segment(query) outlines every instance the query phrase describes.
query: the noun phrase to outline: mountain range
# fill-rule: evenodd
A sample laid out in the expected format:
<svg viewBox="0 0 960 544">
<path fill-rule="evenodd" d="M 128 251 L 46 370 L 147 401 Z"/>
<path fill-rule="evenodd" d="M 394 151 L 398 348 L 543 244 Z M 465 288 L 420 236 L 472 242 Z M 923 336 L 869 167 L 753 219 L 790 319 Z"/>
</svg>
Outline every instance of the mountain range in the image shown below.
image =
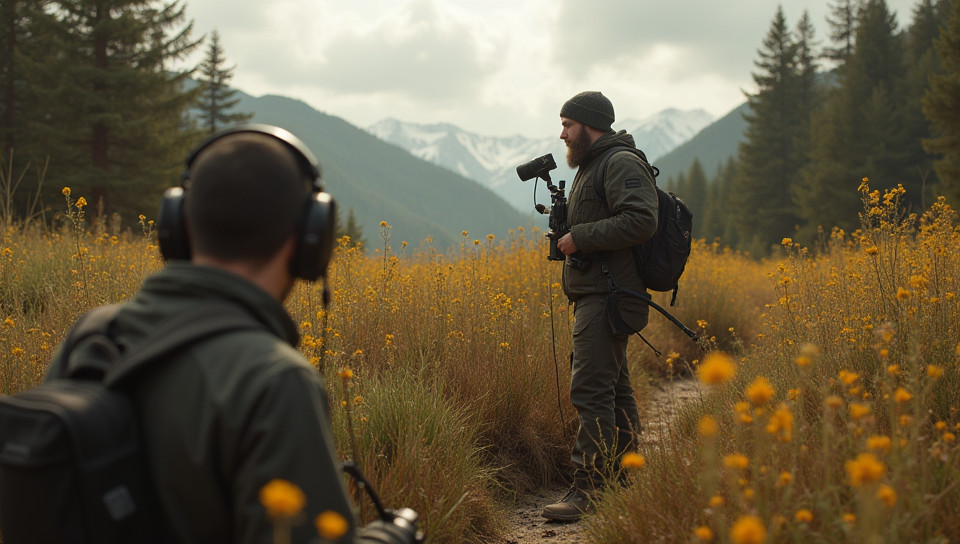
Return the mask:
<svg viewBox="0 0 960 544">
<path fill-rule="evenodd" d="M 393 248 L 403 240 L 414 246 L 428 240 L 441 251 L 463 242 L 463 230 L 472 239 L 492 234 L 501 238 L 517 227 L 537 226 L 546 230 L 546 218 L 533 211 L 535 201 L 549 205 L 549 194 L 541 182 L 520 182 L 515 166 L 551 152 L 559 166 L 550 178 L 572 182 L 574 172 L 565 165 L 565 146 L 557 135 L 538 139 L 520 136 L 498 137 L 473 134 L 451 124 L 415 124 L 387 118 L 363 130 L 336 116 L 324 113 L 297 99 L 273 95 L 254 97 L 238 90 L 235 110 L 252 113 L 251 122 L 280 125 L 297 135 L 319 157 L 327 190 L 336 198 L 343 220 L 351 209 L 370 247 L 383 247 L 378 239 L 386 232 Z M 633 134 L 639 146 L 661 170 L 660 182 L 687 170 L 698 158 L 709 176 L 736 151 L 746 125 L 742 118 L 746 103 L 715 122 L 704 110 L 682 111 L 670 108 L 640 121 L 622 121 L 613 126 Z M 384 232 L 382 222 L 391 226 Z"/>
<path fill-rule="evenodd" d="M 274 95 L 255 97 L 238 91 L 235 110 L 253 114 L 250 122 L 273 124 L 287 129 L 298 137 L 313 151 L 320 163 L 326 189 L 336 199 L 341 220 L 345 220 L 347 210 L 351 210 L 367 241 L 367 248 L 383 247 L 382 232 L 388 234 L 390 246 L 396 250 L 403 241 L 415 247 L 425 241 L 442 251 L 463 241 L 462 232 L 467 230 L 469 237 L 483 239 L 487 234 L 503 237 L 512 229 L 534 225 L 530 214 L 521 213 L 492 191 L 469 179 L 414 156 L 399 147 L 387 143 L 339 118 L 319 111 L 300 100 Z"/>
<path fill-rule="evenodd" d="M 516 173 L 516 166 L 532 159 L 549 153 L 554 156 L 558 169 L 550 175 L 554 181 L 561 179 L 571 181 L 575 172 L 565 165 L 565 145 L 559 138 L 559 121 L 556 135 L 538 139 L 519 136 L 498 137 L 475 134 L 451 124 L 422 124 L 406 122 L 388 118 L 369 126 L 366 130 L 384 141 L 401 147 L 417 157 L 448 169 L 491 189 L 520 211 L 527 212 L 533 209 L 532 183 L 521 183 Z M 692 138 L 714 121 L 713 116 L 702 109 L 685 111 L 674 109 L 667 109 L 641 120 L 628 120 L 616 123 L 613 129 L 623 129 L 633 135 L 638 145 L 652 162 Z M 546 202 L 549 195 L 544 188 L 540 200 Z"/>
</svg>

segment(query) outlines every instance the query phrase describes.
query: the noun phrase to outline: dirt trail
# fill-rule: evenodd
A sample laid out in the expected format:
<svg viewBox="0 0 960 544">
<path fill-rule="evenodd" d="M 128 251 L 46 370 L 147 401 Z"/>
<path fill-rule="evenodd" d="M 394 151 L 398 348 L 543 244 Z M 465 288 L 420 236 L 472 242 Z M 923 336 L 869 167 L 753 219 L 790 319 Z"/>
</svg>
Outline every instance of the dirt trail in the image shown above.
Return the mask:
<svg viewBox="0 0 960 544">
<path fill-rule="evenodd" d="M 514 512 L 510 518 L 511 529 L 505 538 L 495 544 L 539 544 L 544 542 L 561 544 L 581 544 L 585 542 L 581 537 L 582 524 L 547 521 L 540 515 L 543 507 L 556 501 L 567 491 L 566 487 L 558 487 L 554 489 L 544 489 L 518 498 Z M 651 388 L 655 397 L 642 408 L 641 416 L 644 420 L 644 431 L 642 436 L 644 440 L 655 441 L 672 421 L 681 406 L 700 395 L 699 383 L 691 378 L 665 383 L 658 387 Z"/>
</svg>

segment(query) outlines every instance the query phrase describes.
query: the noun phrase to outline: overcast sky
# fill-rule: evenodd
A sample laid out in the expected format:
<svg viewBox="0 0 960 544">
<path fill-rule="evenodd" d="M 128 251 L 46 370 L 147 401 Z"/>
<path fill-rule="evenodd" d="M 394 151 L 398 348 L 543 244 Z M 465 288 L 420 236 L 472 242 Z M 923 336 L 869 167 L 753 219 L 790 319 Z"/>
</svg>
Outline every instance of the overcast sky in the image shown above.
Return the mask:
<svg viewBox="0 0 960 544">
<path fill-rule="evenodd" d="M 744 90 L 754 92 L 751 76 L 758 50 L 779 5 L 774 0 L 274 0 L 270 1 L 186 0 L 187 17 L 195 22 L 195 37 L 218 30 L 228 63 L 236 68 L 231 85 L 253 95 L 278 94 L 303 100 L 317 109 L 363 127 L 387 117 L 418 123 L 449 122 L 482 135 L 544 137 L 559 133 L 559 108 L 566 99 L 583 90 L 600 90 L 612 99 L 618 120 L 643 118 L 666 108 L 704 109 L 719 118 L 744 101 Z M 826 19 L 831 0 L 790 0 L 781 2 L 790 28 L 808 11 L 821 44 L 829 43 Z M 902 28 L 909 24 L 916 0 L 886 0 Z M 198 64 L 207 44 L 188 60 Z"/>
</svg>

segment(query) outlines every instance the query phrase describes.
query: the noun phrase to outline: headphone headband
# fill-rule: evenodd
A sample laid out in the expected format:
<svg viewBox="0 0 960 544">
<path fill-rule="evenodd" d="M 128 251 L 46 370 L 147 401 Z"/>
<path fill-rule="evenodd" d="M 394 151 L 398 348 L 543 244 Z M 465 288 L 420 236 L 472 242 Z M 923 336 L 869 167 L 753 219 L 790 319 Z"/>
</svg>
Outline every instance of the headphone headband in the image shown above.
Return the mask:
<svg viewBox="0 0 960 544">
<path fill-rule="evenodd" d="M 312 189 L 316 192 L 323 191 L 323 185 L 320 166 L 316 157 L 300 139 L 285 129 L 271 125 L 254 123 L 241 125 L 222 131 L 207 138 L 192 151 L 188 155 L 185 161 L 185 168 L 181 175 L 180 183 L 184 188 L 189 180 L 191 169 L 198 155 L 213 143 L 225 137 L 237 134 L 248 133 L 270 136 L 276 139 L 292 150 L 303 175 L 310 181 Z"/>
</svg>

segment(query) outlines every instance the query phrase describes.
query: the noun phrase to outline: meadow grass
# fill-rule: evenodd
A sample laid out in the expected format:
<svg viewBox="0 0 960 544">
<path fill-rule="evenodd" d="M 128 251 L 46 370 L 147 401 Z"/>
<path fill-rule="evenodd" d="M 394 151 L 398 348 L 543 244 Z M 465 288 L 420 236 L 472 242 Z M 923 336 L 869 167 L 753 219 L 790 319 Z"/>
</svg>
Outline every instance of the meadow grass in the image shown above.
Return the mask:
<svg viewBox="0 0 960 544">
<path fill-rule="evenodd" d="M 597 512 L 583 523 L 591 542 L 928 542 L 960 540 L 957 439 L 959 311 L 956 303 L 960 243 L 955 214 L 941 201 L 918 217 L 901 214 L 898 189 L 881 194 L 864 185 L 864 228 L 825 235 L 822 247 L 807 249 L 785 239 L 780 255 L 759 262 L 714 243 L 696 242 L 673 313 L 705 336 L 697 345 L 654 311 L 643 334 L 662 356 L 635 338 L 627 350 L 642 411 L 649 407 L 647 384 L 688 374 L 711 381 L 701 402 L 691 403 L 667 434 L 642 451 L 646 462 L 632 473 L 628 487 L 611 486 Z M 323 284 L 298 283 L 286 303 L 303 336 L 301 350 L 326 378 L 339 454 L 361 465 L 389 507 L 414 507 L 433 542 L 488 542 L 505 531 L 505 514 L 516 495 L 564 481 L 570 473 L 569 449 L 577 422 L 569 399 L 570 309 L 560 287 L 560 265 L 546 261 L 547 247 L 541 232 L 516 229 L 504 239 L 464 232 L 458 248 L 441 252 L 427 240 L 415 245 L 391 239 L 390 225 L 383 221 L 376 244 L 364 251 L 341 239 L 329 275 L 330 305 L 324 306 Z M 7 228 L 0 243 L 0 386 L 6 394 L 38 384 L 50 356 L 75 318 L 92 306 L 130 298 L 144 277 L 162 267 L 148 219 L 135 234 L 115 227 L 120 222 L 86 214 L 79 195 L 65 195 L 65 209 L 51 230 L 23 224 Z M 363 519 L 370 520 L 374 509 L 361 497 Z M 655 294 L 666 308 L 670 296 Z"/>
<path fill-rule="evenodd" d="M 638 484 L 610 493 L 587 529 L 593 543 L 710 541 L 741 544 L 765 542 L 954 542 L 960 540 L 960 488 L 960 451 L 957 447 L 960 343 L 960 310 L 956 297 L 960 275 L 960 233 L 954 212 L 941 199 L 922 215 L 904 215 L 898 202 L 904 190 L 872 191 L 863 180 L 863 227 L 852 234 L 834 230 L 815 253 L 784 238 L 782 258 L 770 262 L 769 275 L 778 296 L 764 311 L 762 326 L 744 351 L 710 353 L 697 373 L 708 391 L 703 403 L 690 404 L 670 438 L 671 447 L 651 449 L 647 465 L 633 475 Z"/>
</svg>

